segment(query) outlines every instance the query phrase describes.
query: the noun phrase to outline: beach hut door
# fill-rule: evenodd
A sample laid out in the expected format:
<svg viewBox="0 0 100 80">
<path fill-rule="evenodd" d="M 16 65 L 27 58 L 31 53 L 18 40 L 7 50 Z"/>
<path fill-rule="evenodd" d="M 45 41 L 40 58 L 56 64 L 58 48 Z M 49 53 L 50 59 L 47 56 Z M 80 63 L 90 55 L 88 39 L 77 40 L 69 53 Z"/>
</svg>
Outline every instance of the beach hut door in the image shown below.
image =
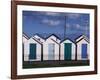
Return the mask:
<svg viewBox="0 0 100 80">
<path fill-rule="evenodd" d="M 30 44 L 30 50 L 29 59 L 36 59 L 36 44 Z"/>
<path fill-rule="evenodd" d="M 48 45 L 48 54 L 49 52 L 48 56 L 48 60 L 54 60 L 55 48 L 55 44 L 52 43 Z"/>
<path fill-rule="evenodd" d="M 87 44 L 82 44 L 82 58 L 87 58 Z"/>
<path fill-rule="evenodd" d="M 72 44 L 70 43 L 65 43 L 64 46 L 64 59 L 67 60 L 71 60 L 72 47 Z"/>
</svg>

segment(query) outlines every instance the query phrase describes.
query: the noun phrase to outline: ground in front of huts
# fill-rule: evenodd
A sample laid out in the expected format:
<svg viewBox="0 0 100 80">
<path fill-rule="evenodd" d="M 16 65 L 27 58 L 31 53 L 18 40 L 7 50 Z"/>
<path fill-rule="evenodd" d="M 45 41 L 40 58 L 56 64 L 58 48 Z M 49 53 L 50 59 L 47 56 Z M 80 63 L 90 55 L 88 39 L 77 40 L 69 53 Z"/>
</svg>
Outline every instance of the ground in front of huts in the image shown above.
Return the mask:
<svg viewBox="0 0 100 80">
<path fill-rule="evenodd" d="M 69 61 L 61 60 L 62 61 L 51 60 L 49 61 L 23 61 L 23 67 L 24 69 L 37 68 L 43 68 L 56 67 L 67 67 L 80 66 L 88 66 L 89 64 L 89 60 L 80 60 L 74 61 L 76 60 L 71 61 L 73 60 Z"/>
</svg>

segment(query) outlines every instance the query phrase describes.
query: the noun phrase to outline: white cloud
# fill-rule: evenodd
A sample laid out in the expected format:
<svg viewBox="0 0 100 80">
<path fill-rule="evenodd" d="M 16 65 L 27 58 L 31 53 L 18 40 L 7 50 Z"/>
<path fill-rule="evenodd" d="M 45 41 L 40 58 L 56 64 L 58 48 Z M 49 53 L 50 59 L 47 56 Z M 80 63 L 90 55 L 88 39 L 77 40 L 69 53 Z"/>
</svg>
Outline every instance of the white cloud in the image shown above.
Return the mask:
<svg viewBox="0 0 100 80">
<path fill-rule="evenodd" d="M 52 16 L 59 16 L 60 14 L 61 13 L 53 12 L 47 12 L 44 14 Z"/>
<path fill-rule="evenodd" d="M 81 28 L 80 24 L 72 24 L 66 23 L 66 28 L 72 27 L 70 26 L 72 25 L 78 29 L 79 28 Z"/>
<path fill-rule="evenodd" d="M 80 14 L 74 13 L 71 13 L 67 14 L 68 17 L 72 19 L 75 19 L 80 17 Z"/>
<path fill-rule="evenodd" d="M 58 20 L 53 20 L 47 19 L 43 19 L 43 21 L 42 22 L 48 25 L 55 26 L 60 24 L 60 21 Z"/>
<path fill-rule="evenodd" d="M 66 28 L 69 28 L 70 26 L 70 24 L 68 23 L 66 23 Z"/>
<path fill-rule="evenodd" d="M 87 26 L 85 26 L 84 30 L 88 31 L 89 29 L 89 27 Z"/>
<path fill-rule="evenodd" d="M 79 28 L 82 27 L 78 24 L 74 25 L 77 27 L 75 28 Z"/>
<path fill-rule="evenodd" d="M 89 23 L 89 20 L 86 20 L 86 23 Z"/>
<path fill-rule="evenodd" d="M 78 29 L 88 31 L 89 30 L 89 26 L 82 26 L 79 24 L 74 24 L 74 26 Z"/>
</svg>

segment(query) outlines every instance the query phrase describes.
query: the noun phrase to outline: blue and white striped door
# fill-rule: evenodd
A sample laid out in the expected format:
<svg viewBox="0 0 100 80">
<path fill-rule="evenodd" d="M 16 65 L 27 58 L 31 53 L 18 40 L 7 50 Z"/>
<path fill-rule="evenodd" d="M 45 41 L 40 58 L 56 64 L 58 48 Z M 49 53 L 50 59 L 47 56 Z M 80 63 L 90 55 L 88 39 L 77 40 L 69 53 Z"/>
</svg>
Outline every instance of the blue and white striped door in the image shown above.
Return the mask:
<svg viewBox="0 0 100 80">
<path fill-rule="evenodd" d="M 54 57 L 55 53 L 55 44 L 51 43 L 52 44 L 48 44 L 48 60 L 54 60 L 54 59 L 55 55 Z"/>
<path fill-rule="evenodd" d="M 82 44 L 82 58 L 87 58 L 87 44 Z"/>
</svg>

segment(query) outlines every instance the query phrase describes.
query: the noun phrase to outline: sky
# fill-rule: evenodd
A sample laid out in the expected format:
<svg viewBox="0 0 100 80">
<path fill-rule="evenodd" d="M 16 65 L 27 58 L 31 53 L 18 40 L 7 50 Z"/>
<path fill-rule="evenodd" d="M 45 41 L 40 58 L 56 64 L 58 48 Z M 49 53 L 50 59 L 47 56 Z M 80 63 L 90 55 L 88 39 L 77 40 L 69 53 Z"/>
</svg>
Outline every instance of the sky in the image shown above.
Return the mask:
<svg viewBox="0 0 100 80">
<path fill-rule="evenodd" d="M 30 38 L 31 37 L 36 34 L 40 34 L 41 36 L 45 38 L 46 37 L 50 35 L 50 34 L 54 34 L 61 38 L 62 39 L 66 38 L 70 38 L 72 40 L 76 40 L 74 39 L 81 35 L 84 35 L 88 37 L 89 39 L 89 34 L 90 36 L 89 31 L 90 26 L 89 22 L 90 24 L 89 20 L 90 16 L 89 18 L 89 14 L 79 13 L 70 13 L 52 12 L 32 11 L 23 11 L 23 19 L 22 17 L 23 21 L 23 33 L 27 34 Z"/>
</svg>

